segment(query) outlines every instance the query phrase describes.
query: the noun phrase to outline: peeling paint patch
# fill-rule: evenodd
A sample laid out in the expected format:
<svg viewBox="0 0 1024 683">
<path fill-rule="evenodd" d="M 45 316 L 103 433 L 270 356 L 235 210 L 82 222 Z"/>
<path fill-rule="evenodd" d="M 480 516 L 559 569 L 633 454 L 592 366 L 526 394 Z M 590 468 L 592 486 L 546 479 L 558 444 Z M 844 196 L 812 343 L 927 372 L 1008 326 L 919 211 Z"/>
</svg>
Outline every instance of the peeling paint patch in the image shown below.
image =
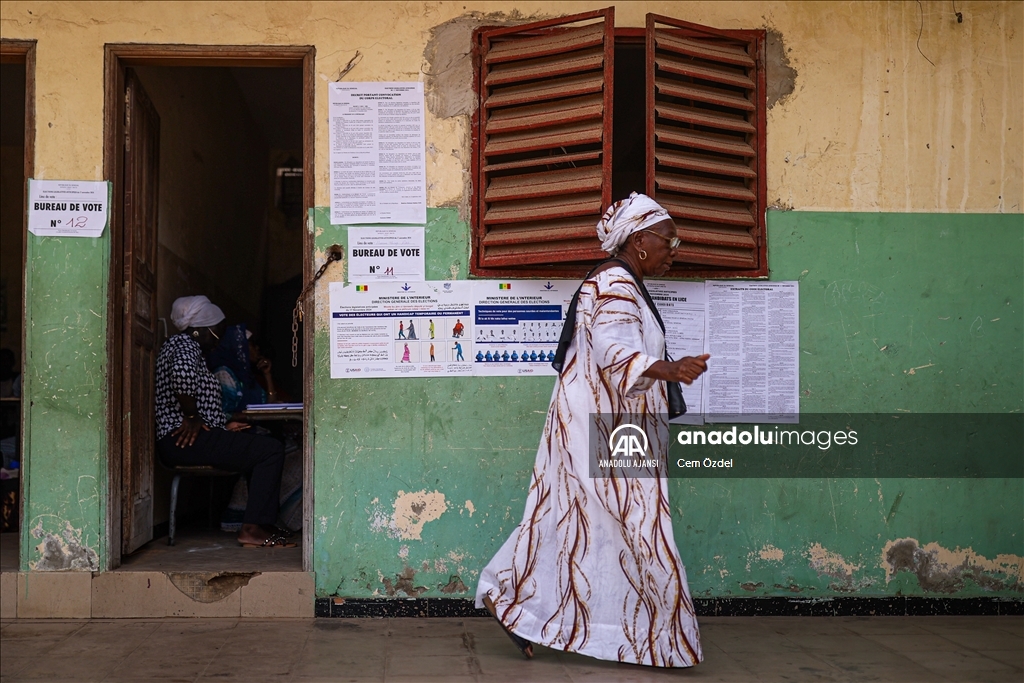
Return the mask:
<svg viewBox="0 0 1024 683">
<path fill-rule="evenodd" d="M 828 576 L 835 580 L 828 587 L 838 591 L 851 592 L 863 587 L 868 586 L 874 583 L 869 579 L 855 580 L 854 573 L 863 566 L 846 561 L 841 555 L 827 550 L 819 543 L 814 543 L 804 555 L 809 559 L 809 566 L 817 572 L 819 576 Z"/>
<path fill-rule="evenodd" d="M 500 12 L 485 13 L 470 11 L 432 28 L 423 53 L 424 93 L 427 107 L 431 114 L 459 134 L 461 149 L 453 149 L 452 156 L 458 160 L 471 158 L 471 136 L 467 134 L 469 119 L 475 109 L 477 101 L 474 89 L 466 86 L 474 81 L 473 62 L 473 31 L 480 26 L 514 25 L 541 18 L 538 13 L 527 17 L 515 10 L 507 14 Z M 457 207 L 461 220 L 468 220 L 470 213 L 469 183 L 467 179 L 460 194 L 442 201 L 438 205 Z M 463 177 L 468 178 L 468 171 L 463 168 Z M 458 279 L 454 271 L 451 279 Z"/>
<path fill-rule="evenodd" d="M 410 597 L 417 597 L 422 593 L 428 590 L 428 586 L 414 586 L 415 570 L 407 566 L 403 570 L 400 574 L 396 574 L 394 582 L 388 578 L 383 578 L 383 582 L 387 596 L 394 597 L 399 591 L 403 592 Z"/>
<path fill-rule="evenodd" d="M 422 490 L 417 492 L 409 493 L 399 491 L 394 504 L 394 513 L 391 520 L 390 531 L 403 540 L 422 540 L 421 533 L 425 523 L 439 519 L 448 508 L 444 494 L 437 491 L 429 492 Z"/>
<path fill-rule="evenodd" d="M 449 577 L 449 582 L 446 584 L 439 584 L 438 587 L 441 592 L 449 595 L 457 593 L 466 593 L 469 589 L 462 581 L 459 575 L 454 574 Z"/>
<path fill-rule="evenodd" d="M 784 558 L 784 551 L 770 544 L 766 544 L 758 553 L 760 559 L 765 561 L 782 562 Z"/>
<path fill-rule="evenodd" d="M 42 541 L 36 547 L 40 559 L 28 565 L 34 571 L 58 571 L 77 570 L 98 571 L 99 565 L 97 551 L 82 544 L 82 531 L 74 529 L 70 522 L 64 521 L 65 527 L 59 536 L 44 531 L 40 520 L 31 532 L 31 536 Z"/>
<path fill-rule="evenodd" d="M 987 590 L 1013 590 L 1024 593 L 1024 557 L 1010 554 L 999 554 L 992 560 L 976 553 L 970 548 L 949 550 L 934 542 L 921 546 L 917 540 L 912 538 L 890 540 L 882 549 L 881 566 L 886 570 L 886 583 L 890 582 L 899 571 L 907 571 L 916 575 L 920 586 L 926 591 L 942 593 L 953 593 L 962 589 L 967 579 Z"/>
<path fill-rule="evenodd" d="M 747 554 L 746 571 L 750 573 L 752 563 L 759 560 L 761 561 L 782 563 L 784 556 L 784 551 L 770 544 L 765 544 L 759 551 L 752 551 Z M 716 555 L 715 559 L 719 559 Z"/>
<path fill-rule="evenodd" d="M 797 71 L 791 65 L 784 42 L 782 33 L 773 28 L 768 28 L 766 32 L 766 84 L 767 88 L 766 97 L 768 110 L 772 108 L 777 104 L 786 100 L 795 90 Z"/>
<path fill-rule="evenodd" d="M 465 84 L 473 82 L 473 31 L 481 26 L 513 25 L 540 18 L 538 14 L 526 18 L 516 10 L 507 15 L 501 12 L 485 13 L 471 11 L 445 22 L 430 29 L 430 37 L 424 49 L 425 98 L 428 109 L 437 119 L 472 115 L 476 102 L 474 91 Z"/>
<path fill-rule="evenodd" d="M 475 506 L 471 500 L 467 500 L 464 505 L 464 509 L 469 513 L 469 516 L 471 519 L 475 511 Z"/>
<path fill-rule="evenodd" d="M 387 533 L 393 536 L 390 532 L 391 522 L 391 515 L 384 511 L 382 507 L 376 505 L 377 499 L 372 502 L 375 504 L 373 508 L 367 511 L 370 518 L 370 527 L 373 532 L 378 533 Z"/>
</svg>

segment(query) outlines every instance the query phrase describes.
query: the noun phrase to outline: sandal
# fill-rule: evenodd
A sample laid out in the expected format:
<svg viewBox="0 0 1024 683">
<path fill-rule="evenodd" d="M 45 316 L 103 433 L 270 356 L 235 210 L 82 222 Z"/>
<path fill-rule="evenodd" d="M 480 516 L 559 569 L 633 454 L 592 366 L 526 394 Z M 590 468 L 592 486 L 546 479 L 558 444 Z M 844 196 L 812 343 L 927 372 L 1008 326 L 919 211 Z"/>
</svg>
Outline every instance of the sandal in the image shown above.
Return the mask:
<svg viewBox="0 0 1024 683">
<path fill-rule="evenodd" d="M 293 542 L 289 542 L 285 537 L 279 534 L 272 534 L 260 544 L 252 543 L 240 542 L 241 547 L 246 548 L 267 548 L 271 547 L 292 548 L 297 547 L 297 544 Z"/>
<path fill-rule="evenodd" d="M 503 622 L 498 618 L 495 606 L 489 595 L 485 595 L 482 600 L 486 608 L 492 617 L 497 621 L 504 631 L 524 656 L 527 659 L 533 659 L 533 644 L 529 641 L 515 634 L 507 628 Z"/>
</svg>

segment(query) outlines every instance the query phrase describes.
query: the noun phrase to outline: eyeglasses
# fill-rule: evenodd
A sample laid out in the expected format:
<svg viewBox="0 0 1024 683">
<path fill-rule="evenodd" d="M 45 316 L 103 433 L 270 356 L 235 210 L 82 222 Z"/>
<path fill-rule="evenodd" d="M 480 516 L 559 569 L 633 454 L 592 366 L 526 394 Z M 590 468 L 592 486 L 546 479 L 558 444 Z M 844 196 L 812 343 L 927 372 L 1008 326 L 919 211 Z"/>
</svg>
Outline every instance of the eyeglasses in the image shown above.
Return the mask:
<svg viewBox="0 0 1024 683">
<path fill-rule="evenodd" d="M 677 236 L 668 237 L 657 232 L 652 230 L 643 230 L 640 232 L 645 232 L 656 236 L 668 242 L 670 249 L 676 249 L 681 245 L 681 241 Z"/>
</svg>

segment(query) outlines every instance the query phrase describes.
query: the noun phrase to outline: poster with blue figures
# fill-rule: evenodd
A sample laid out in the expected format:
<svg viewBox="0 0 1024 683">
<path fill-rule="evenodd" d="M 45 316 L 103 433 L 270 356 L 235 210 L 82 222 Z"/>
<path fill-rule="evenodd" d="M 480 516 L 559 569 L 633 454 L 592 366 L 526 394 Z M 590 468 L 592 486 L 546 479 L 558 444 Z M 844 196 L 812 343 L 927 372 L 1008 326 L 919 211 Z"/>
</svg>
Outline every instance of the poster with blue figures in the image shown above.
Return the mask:
<svg viewBox="0 0 1024 683">
<path fill-rule="evenodd" d="M 553 376 L 557 374 L 552 367 L 567 308 L 580 282 L 568 280 L 523 280 L 501 281 L 474 281 L 473 358 L 473 376 L 499 376 L 522 375 Z"/>
</svg>

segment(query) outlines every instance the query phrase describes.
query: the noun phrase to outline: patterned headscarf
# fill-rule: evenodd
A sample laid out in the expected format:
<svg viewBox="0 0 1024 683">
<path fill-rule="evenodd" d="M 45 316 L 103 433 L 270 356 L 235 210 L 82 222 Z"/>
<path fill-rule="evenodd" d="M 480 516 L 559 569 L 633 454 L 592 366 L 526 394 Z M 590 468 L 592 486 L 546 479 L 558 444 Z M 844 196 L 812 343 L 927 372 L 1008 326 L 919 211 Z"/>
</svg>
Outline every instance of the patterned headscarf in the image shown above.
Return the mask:
<svg viewBox="0 0 1024 683">
<path fill-rule="evenodd" d="M 174 325 L 180 330 L 184 330 L 190 327 L 196 328 L 213 326 L 225 319 L 225 315 L 219 307 L 211 303 L 206 296 L 200 295 L 199 296 L 183 297 L 177 299 L 172 303 L 171 318 Z"/>
<path fill-rule="evenodd" d="M 598 236 L 602 241 L 602 249 L 612 255 L 618 252 L 630 234 L 650 227 L 670 217 L 669 213 L 660 205 L 647 195 L 634 192 L 628 198 L 615 202 L 609 207 L 596 227 Z"/>
</svg>

